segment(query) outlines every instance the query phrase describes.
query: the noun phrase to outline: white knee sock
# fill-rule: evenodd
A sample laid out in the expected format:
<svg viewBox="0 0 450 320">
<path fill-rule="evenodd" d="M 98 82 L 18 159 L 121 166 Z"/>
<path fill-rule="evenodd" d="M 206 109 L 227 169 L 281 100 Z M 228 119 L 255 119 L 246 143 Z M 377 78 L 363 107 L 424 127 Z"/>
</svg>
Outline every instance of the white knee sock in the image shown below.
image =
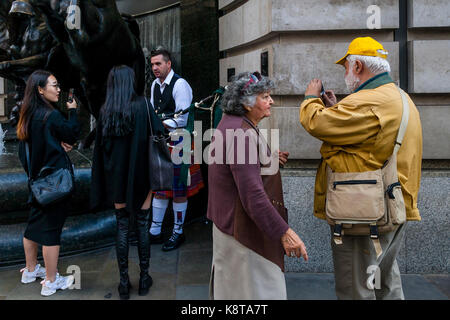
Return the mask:
<svg viewBox="0 0 450 320">
<path fill-rule="evenodd" d="M 173 203 L 174 221 L 174 232 L 178 233 L 179 234 L 183 233 L 183 226 L 186 214 L 187 207 L 188 205 L 188 201 L 181 203 Z"/>
<path fill-rule="evenodd" d="M 152 204 L 152 209 L 153 215 L 152 222 L 150 230 L 151 235 L 157 235 L 161 233 L 161 229 L 166 209 L 167 209 L 169 201 L 169 199 L 160 199 L 154 198 Z"/>
</svg>

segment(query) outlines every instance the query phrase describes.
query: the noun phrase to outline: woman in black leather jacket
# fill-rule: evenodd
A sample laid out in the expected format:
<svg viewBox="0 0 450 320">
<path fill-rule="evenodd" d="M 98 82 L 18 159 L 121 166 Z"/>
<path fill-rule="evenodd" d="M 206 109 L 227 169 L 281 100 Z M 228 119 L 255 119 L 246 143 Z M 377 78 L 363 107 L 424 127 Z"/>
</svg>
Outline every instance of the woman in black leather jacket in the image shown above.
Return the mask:
<svg viewBox="0 0 450 320">
<path fill-rule="evenodd" d="M 72 165 L 66 153 L 76 141 L 80 133 L 80 126 L 77 120 L 76 101 L 66 103 L 69 110 L 69 119 L 67 120 L 52 104 L 58 102 L 60 91 L 59 85 L 55 77 L 47 71 L 39 70 L 31 74 L 27 82 L 24 98 L 17 128 L 17 136 L 20 141 L 19 146 L 19 159 L 30 178 L 35 178 L 43 167 L 70 168 Z M 53 294 L 59 289 L 65 289 L 72 285 L 74 280 L 73 276 L 62 277 L 57 272 L 57 266 L 60 247 L 61 232 L 66 218 L 66 201 L 42 207 L 30 195 L 31 210 L 23 241 L 26 260 L 26 267 L 22 269 L 22 283 L 34 282 L 38 278 L 44 278 L 41 294 L 46 297 Z M 43 245 L 42 250 L 45 268 L 37 264 L 38 244 Z M 30 167 L 28 167 L 26 155 L 26 143 L 29 147 Z"/>
</svg>

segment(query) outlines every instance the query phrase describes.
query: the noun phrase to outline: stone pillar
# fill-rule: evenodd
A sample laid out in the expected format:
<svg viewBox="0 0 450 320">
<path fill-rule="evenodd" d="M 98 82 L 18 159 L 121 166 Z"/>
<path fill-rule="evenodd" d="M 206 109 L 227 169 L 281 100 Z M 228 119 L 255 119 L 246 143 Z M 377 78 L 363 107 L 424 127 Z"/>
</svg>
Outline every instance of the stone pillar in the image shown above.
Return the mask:
<svg viewBox="0 0 450 320">
<path fill-rule="evenodd" d="M 198 101 L 210 95 L 213 91 L 217 89 L 219 84 L 219 76 L 218 61 L 219 57 L 218 40 L 218 20 L 217 1 L 213 0 L 183 0 L 181 3 L 181 49 L 182 71 L 183 76 L 188 80 L 193 89 L 194 97 L 194 101 Z"/>
</svg>

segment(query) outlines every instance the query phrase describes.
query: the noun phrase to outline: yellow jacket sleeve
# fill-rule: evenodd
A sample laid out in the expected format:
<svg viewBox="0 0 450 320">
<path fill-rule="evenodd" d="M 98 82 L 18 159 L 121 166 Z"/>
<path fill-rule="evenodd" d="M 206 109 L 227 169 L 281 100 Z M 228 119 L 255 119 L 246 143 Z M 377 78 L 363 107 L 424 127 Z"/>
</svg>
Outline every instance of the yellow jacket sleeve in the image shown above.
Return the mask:
<svg viewBox="0 0 450 320">
<path fill-rule="evenodd" d="M 351 99 L 346 98 L 332 107 L 326 108 L 320 98 L 305 99 L 300 106 L 300 121 L 305 130 L 315 137 L 323 141 L 332 145 L 348 145 L 359 144 L 376 135 L 379 130 L 380 126 L 377 116 L 372 111 L 370 106 L 362 106 L 356 107 L 357 104 L 353 104 Z"/>
</svg>

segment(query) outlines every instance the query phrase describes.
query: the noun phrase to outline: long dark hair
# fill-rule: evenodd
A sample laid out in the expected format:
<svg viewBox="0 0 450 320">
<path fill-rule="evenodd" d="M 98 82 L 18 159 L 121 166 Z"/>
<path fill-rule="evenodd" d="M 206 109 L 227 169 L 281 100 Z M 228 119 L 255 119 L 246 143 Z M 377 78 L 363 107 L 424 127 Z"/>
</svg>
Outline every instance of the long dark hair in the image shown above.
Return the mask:
<svg viewBox="0 0 450 320">
<path fill-rule="evenodd" d="M 104 137 L 115 136 L 125 136 L 134 130 L 134 121 L 132 103 L 136 96 L 135 89 L 135 72 L 129 67 L 124 65 L 112 67 L 108 76 L 106 98 L 105 102 L 100 111 L 100 121 L 102 125 L 102 134 Z"/>
<path fill-rule="evenodd" d="M 42 108 L 51 110 L 54 109 L 50 102 L 43 97 L 41 95 L 38 90 L 38 87 L 44 88 L 47 85 L 48 79 L 52 74 L 50 72 L 43 70 L 37 70 L 31 74 L 28 79 L 26 85 L 23 102 L 20 110 L 20 114 L 18 123 L 17 128 L 17 136 L 19 140 L 28 140 L 29 134 L 29 126 L 31 119 L 33 115 L 37 110 Z"/>
</svg>

